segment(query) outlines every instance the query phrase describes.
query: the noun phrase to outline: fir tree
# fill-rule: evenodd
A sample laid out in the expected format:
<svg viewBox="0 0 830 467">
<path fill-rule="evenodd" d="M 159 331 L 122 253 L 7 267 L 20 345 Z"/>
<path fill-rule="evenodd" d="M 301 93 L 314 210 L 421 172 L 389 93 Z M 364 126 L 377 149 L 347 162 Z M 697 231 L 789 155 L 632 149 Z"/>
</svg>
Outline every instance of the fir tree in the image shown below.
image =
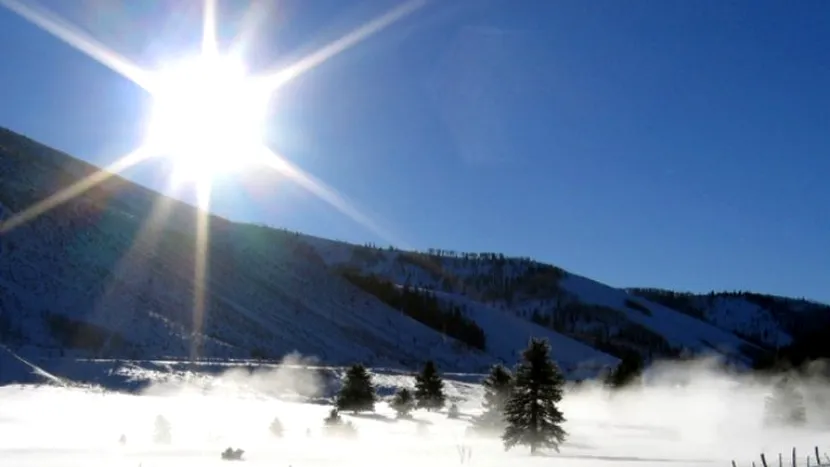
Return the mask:
<svg viewBox="0 0 830 467">
<path fill-rule="evenodd" d="M 371 375 L 363 365 L 357 364 L 350 367 L 346 374 L 340 390 L 336 398 L 336 406 L 339 411 L 351 411 L 355 413 L 367 411 L 374 411 L 374 406 L 376 398 L 375 388 L 372 382 Z"/>
<path fill-rule="evenodd" d="M 329 413 L 329 414 L 324 420 L 324 431 L 328 434 L 348 437 L 352 437 L 356 435 L 357 431 L 354 425 L 350 422 L 344 422 L 337 409 L 333 408 Z"/>
<path fill-rule="evenodd" d="M 159 444 L 170 444 L 172 441 L 171 427 L 170 423 L 166 418 L 161 415 L 158 415 L 155 420 L 154 441 Z"/>
<path fill-rule="evenodd" d="M 448 418 L 453 419 L 455 419 L 459 418 L 460 414 L 459 408 L 458 408 L 457 404 L 453 403 L 450 407 L 448 411 Z"/>
<path fill-rule="evenodd" d="M 411 391 L 405 388 L 402 388 L 396 392 L 390 405 L 392 409 L 396 411 L 398 418 L 409 418 L 411 412 L 415 407 L 415 401 Z"/>
<path fill-rule="evenodd" d="M 491 367 L 490 373 L 483 381 L 484 393 L 482 405 L 484 410 L 482 414 L 473 421 L 473 427 L 477 432 L 499 433 L 505 429 L 504 417 L 505 406 L 511 394 L 514 382 L 511 372 L 500 363 Z"/>
<path fill-rule="evenodd" d="M 631 353 L 623 356 L 621 361 L 616 368 L 609 373 L 605 379 L 606 386 L 614 389 L 618 389 L 629 385 L 640 377 L 644 366 L 642 358 L 638 353 Z"/>
<path fill-rule="evenodd" d="M 798 426 L 806 423 L 806 412 L 803 396 L 792 379 L 785 377 L 778 382 L 773 388 L 772 394 L 768 395 L 765 401 L 765 411 L 764 420 L 767 425 L 780 426 Z"/>
<path fill-rule="evenodd" d="M 557 406 L 563 395 L 564 377 L 556 364 L 550 358 L 550 346 L 547 340 L 533 338 L 522 355 L 522 362 L 517 366 L 514 387 L 505 407 L 505 420 L 507 426 L 502 437 L 506 451 L 519 444 L 529 446 L 533 455 L 539 448 L 551 447 L 558 451 L 559 446 L 565 439 L 567 435 L 561 425 L 566 420 Z"/>
<path fill-rule="evenodd" d="M 282 424 L 278 418 L 274 418 L 274 419 L 270 425 L 269 430 L 273 436 L 278 437 L 282 437 L 284 430 Z"/>
<path fill-rule="evenodd" d="M 342 418 L 339 413 L 339 412 L 336 408 L 330 409 L 330 411 L 328 416 L 324 419 L 324 426 L 328 427 L 338 425 L 342 423 Z"/>
<path fill-rule="evenodd" d="M 439 375 L 433 361 L 427 361 L 421 373 L 416 376 L 415 391 L 415 396 L 418 408 L 425 408 L 430 411 L 439 409 L 445 405 L 445 395 L 443 391 L 444 384 Z"/>
</svg>

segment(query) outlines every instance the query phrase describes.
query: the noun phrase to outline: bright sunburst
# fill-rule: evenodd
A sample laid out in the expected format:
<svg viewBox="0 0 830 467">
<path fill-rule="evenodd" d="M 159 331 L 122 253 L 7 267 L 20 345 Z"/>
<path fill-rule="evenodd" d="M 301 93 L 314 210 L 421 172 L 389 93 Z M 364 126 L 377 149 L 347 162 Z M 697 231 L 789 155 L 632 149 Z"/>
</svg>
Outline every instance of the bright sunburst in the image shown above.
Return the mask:
<svg viewBox="0 0 830 467">
<path fill-rule="evenodd" d="M 208 181 L 225 174 L 250 167 L 263 144 L 263 134 L 270 94 L 269 90 L 247 74 L 243 63 L 230 56 L 208 53 L 186 60 L 162 70 L 151 78 L 151 91 L 153 99 L 153 108 L 147 131 L 145 144 L 158 154 L 171 158 L 174 164 L 174 177 L 179 180 Z"/>
<path fill-rule="evenodd" d="M 287 83 L 423 6 L 427 0 L 408 0 L 404 3 L 290 65 L 256 77 L 249 76 L 243 63 L 232 55 L 218 54 L 216 35 L 216 0 L 204 0 L 204 26 L 201 54 L 155 72 L 143 69 L 116 53 L 64 19 L 25 0 L 0 0 L 0 4 L 139 85 L 153 96 L 153 111 L 148 122 L 146 138 L 142 146 L 117 159 L 102 170 L 90 175 L 38 202 L 0 223 L 0 234 L 10 231 L 49 210 L 74 198 L 118 173 L 154 157 L 167 157 L 174 162 L 174 181 L 195 181 L 201 214 L 197 217 L 194 271 L 193 336 L 199 335 L 202 324 L 207 287 L 209 220 L 208 211 L 211 195 L 211 184 L 216 177 L 253 166 L 272 169 L 296 182 L 353 219 L 387 239 L 391 238 L 334 190 L 309 175 L 269 148 L 264 139 L 266 119 L 272 94 Z M 193 357 L 199 356 L 199 339 L 193 339 L 191 351 Z"/>
</svg>

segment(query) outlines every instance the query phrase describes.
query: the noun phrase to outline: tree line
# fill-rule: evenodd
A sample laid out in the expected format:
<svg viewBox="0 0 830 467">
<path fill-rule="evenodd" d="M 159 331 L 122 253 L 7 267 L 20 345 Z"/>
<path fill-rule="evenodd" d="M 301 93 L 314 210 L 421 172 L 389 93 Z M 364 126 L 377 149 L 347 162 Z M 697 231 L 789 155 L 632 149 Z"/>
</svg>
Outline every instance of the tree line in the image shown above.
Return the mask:
<svg viewBox="0 0 830 467">
<path fill-rule="evenodd" d="M 567 437 L 566 431 L 562 428 L 565 418 L 559 406 L 562 397 L 565 380 L 562 372 L 550 356 L 551 347 L 546 339 L 531 339 L 520 360 L 513 371 L 500 364 L 494 365 L 482 383 L 485 390 L 483 401 L 483 414 L 473 419 L 469 429 L 474 433 L 486 436 L 499 436 L 506 450 L 518 446 L 528 446 L 533 455 L 541 448 L 552 448 L 557 450 Z M 354 427 L 343 422 L 339 412 L 361 413 L 374 411 L 378 396 L 369 371 L 361 364 L 355 364 L 347 370 L 341 387 L 335 398 L 335 406 L 325 420 L 326 424 L 354 434 Z M 409 419 L 415 409 L 434 411 L 442 409 L 448 403 L 443 381 L 434 362 L 428 361 L 416 377 L 414 391 L 403 387 L 395 393 L 390 403 L 398 418 Z M 459 417 L 458 405 L 452 403 L 447 412 L 449 418 Z"/>
<path fill-rule="evenodd" d="M 435 330 L 475 348 L 482 350 L 486 350 L 486 337 L 484 331 L 472 320 L 466 317 L 458 305 L 442 304 L 433 293 L 405 286 L 399 287 L 391 282 L 372 275 L 366 276 L 349 271 L 344 271 L 342 276 L 354 285 L 379 299 L 384 303 Z"/>
</svg>

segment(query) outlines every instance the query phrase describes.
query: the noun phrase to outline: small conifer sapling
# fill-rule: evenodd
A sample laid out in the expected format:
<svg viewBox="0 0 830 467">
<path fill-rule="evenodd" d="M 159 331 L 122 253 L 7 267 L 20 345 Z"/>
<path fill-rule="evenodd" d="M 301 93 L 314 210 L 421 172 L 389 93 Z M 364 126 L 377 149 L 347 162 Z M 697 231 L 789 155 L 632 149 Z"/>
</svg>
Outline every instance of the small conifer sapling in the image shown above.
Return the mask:
<svg viewBox="0 0 830 467">
<path fill-rule="evenodd" d="M 396 392 L 390 404 L 391 408 L 396 411 L 398 418 L 407 418 L 411 417 L 411 413 L 415 406 L 415 400 L 410 389 L 402 388 Z"/>
</svg>

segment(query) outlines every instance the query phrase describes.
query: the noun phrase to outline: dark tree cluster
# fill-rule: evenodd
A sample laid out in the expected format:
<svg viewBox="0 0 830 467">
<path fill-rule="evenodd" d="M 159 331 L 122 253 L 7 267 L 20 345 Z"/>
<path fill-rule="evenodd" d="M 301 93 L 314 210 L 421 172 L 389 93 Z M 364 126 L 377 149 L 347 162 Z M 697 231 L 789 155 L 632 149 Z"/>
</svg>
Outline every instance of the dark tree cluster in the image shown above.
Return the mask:
<svg viewBox="0 0 830 467">
<path fill-rule="evenodd" d="M 472 320 L 466 317 L 459 306 L 442 305 L 433 293 L 418 290 L 405 286 L 400 288 L 391 282 L 375 276 L 365 276 L 346 270 L 342 275 L 353 284 L 376 297 L 391 307 L 398 310 L 429 327 L 456 339 L 474 348 L 484 350 L 486 346 L 486 338 L 483 330 Z"/>
<path fill-rule="evenodd" d="M 415 391 L 404 388 L 399 389 L 393 397 L 389 406 L 398 413 L 398 418 L 409 418 L 412 411 L 419 407 L 432 411 L 444 407 L 446 399 L 444 391 L 444 384 L 433 361 L 427 361 L 419 374 L 415 376 Z M 325 421 L 326 425 L 339 425 L 340 412 L 351 412 L 355 414 L 363 412 L 373 412 L 378 398 L 376 389 L 369 371 L 361 364 L 355 364 L 348 369 L 345 375 L 341 386 L 335 398 L 335 407 Z"/>
<path fill-rule="evenodd" d="M 648 316 L 652 316 L 651 310 L 647 307 L 634 299 L 626 298 L 624 301 L 625 306 L 630 309 L 638 311 Z"/>
<path fill-rule="evenodd" d="M 687 292 L 678 292 L 664 289 L 646 288 L 632 288 L 627 290 L 633 294 L 675 310 L 699 319 L 705 319 L 705 312 L 697 306 L 695 302 L 695 295 Z"/>
<path fill-rule="evenodd" d="M 641 355 L 667 357 L 675 356 L 677 352 L 663 336 L 644 326 L 630 321 L 620 310 L 600 305 L 587 304 L 576 301 L 568 301 L 559 305 L 555 311 L 544 315 L 536 309 L 530 317 L 531 321 L 559 332 L 609 354 L 622 359 L 628 356 L 633 352 Z M 616 330 L 612 335 L 608 330 L 612 327 Z M 597 322 L 605 323 L 605 326 L 596 326 Z"/>
</svg>

